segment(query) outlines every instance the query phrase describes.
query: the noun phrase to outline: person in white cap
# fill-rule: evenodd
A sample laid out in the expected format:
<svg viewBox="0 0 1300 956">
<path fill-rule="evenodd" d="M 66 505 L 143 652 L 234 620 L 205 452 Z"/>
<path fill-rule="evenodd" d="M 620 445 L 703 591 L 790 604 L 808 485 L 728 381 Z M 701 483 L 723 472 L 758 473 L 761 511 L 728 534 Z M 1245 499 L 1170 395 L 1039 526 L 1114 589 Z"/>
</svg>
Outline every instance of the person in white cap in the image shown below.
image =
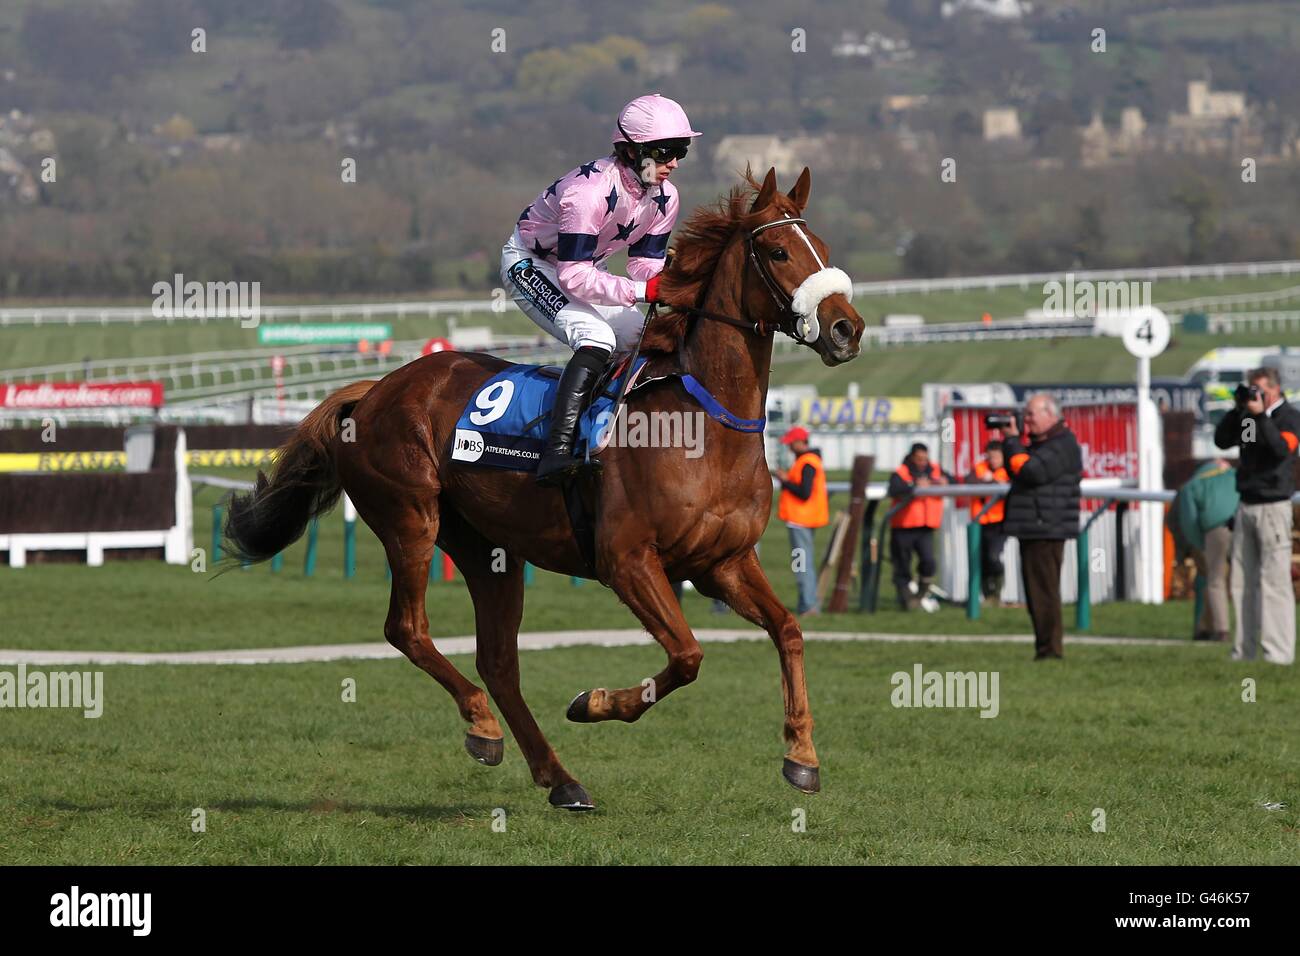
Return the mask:
<svg viewBox="0 0 1300 956">
<path fill-rule="evenodd" d="M 655 301 L 670 234 L 678 214 L 678 196 L 669 179 L 697 135 L 680 104 L 657 93 L 640 96 L 626 105 L 617 117 L 612 153 L 578 166 L 549 185 L 520 215 L 512 236 L 503 248 L 501 277 L 513 300 L 538 326 L 575 350 L 560 379 L 546 447 L 538 464 L 537 482 L 555 486 L 581 464 L 573 456 L 578 419 L 591 390 L 611 355 L 632 350 L 645 319 L 635 304 Z M 607 257 L 623 249 L 628 249 L 627 278 L 609 273 Z"/>
</svg>

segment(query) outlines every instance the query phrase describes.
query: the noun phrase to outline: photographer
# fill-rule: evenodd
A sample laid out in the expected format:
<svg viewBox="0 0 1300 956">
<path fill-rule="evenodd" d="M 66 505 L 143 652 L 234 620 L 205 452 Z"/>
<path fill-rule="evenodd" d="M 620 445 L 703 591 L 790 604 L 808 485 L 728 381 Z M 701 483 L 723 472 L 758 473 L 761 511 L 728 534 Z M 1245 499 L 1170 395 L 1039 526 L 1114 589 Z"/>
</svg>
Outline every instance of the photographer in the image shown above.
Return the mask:
<svg viewBox="0 0 1300 956">
<path fill-rule="evenodd" d="M 1077 439 L 1060 416 L 1055 399 L 1048 393 L 1038 393 L 1027 399 L 1023 421 L 1030 439 L 1028 447 L 1022 444 L 1015 416 L 1008 417 L 1002 446 L 1011 485 L 1006 501 L 1004 524 L 1007 535 L 1019 538 L 1022 579 L 1035 636 L 1035 660 L 1063 658 L 1063 631 L 1060 583 L 1065 539 L 1078 537 L 1082 456 Z"/>
<path fill-rule="evenodd" d="M 1220 448 L 1240 447 L 1240 463 L 1235 480 L 1241 499 L 1234 521 L 1232 548 L 1231 589 L 1236 611 L 1236 633 L 1232 655 L 1233 660 L 1253 660 L 1260 645 L 1266 662 L 1292 664 L 1295 656 L 1295 597 L 1290 578 L 1293 511 L 1290 499 L 1295 490 L 1293 459 L 1300 441 L 1300 413 L 1286 403 L 1276 369 L 1264 368 L 1253 370 L 1235 393 L 1236 406 L 1225 415 L 1215 430 L 1215 444 Z"/>
</svg>

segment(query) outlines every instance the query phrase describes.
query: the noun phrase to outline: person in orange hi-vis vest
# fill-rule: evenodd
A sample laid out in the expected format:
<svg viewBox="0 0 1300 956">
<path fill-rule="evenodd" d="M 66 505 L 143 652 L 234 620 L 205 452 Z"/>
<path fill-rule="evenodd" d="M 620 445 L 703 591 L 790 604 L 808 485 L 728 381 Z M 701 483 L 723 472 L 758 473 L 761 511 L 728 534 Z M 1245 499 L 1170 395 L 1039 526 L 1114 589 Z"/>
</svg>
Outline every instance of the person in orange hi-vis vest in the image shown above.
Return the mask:
<svg viewBox="0 0 1300 956">
<path fill-rule="evenodd" d="M 829 522 L 829 508 L 825 471 L 819 451 L 810 447 L 807 429 L 795 426 L 782 439 L 782 444 L 790 447 L 795 456 L 793 465 L 785 475 L 773 469 L 771 474 L 781 483 L 778 516 L 788 527 L 798 591 L 797 613 L 801 615 L 819 614 L 816 567 L 814 559 L 814 531 Z"/>
<path fill-rule="evenodd" d="M 922 607 L 929 611 L 937 610 L 937 602 L 922 602 L 929 594 L 936 568 L 933 549 L 933 531 L 940 526 L 944 501 L 938 497 L 911 497 L 915 489 L 949 483 L 949 477 L 930 458 L 928 448 L 924 443 L 916 443 L 889 479 L 888 492 L 895 505 L 907 501 L 891 517 L 890 554 L 899 607 L 907 611 Z M 912 581 L 912 562 L 914 553 L 919 558 L 918 567 L 919 582 Z"/>
<path fill-rule="evenodd" d="M 980 552 L 982 597 L 986 600 L 998 599 L 1003 589 L 1005 572 L 1002 556 L 1006 541 L 1004 526 L 1005 499 L 998 499 L 981 515 L 988 502 L 988 498 L 971 498 L 970 503 L 970 516 L 981 524 Z M 972 472 L 964 478 L 967 483 L 979 484 L 1008 483 L 1011 477 L 1006 469 L 1000 438 L 990 438 L 986 445 L 985 456 L 976 463 Z"/>
</svg>

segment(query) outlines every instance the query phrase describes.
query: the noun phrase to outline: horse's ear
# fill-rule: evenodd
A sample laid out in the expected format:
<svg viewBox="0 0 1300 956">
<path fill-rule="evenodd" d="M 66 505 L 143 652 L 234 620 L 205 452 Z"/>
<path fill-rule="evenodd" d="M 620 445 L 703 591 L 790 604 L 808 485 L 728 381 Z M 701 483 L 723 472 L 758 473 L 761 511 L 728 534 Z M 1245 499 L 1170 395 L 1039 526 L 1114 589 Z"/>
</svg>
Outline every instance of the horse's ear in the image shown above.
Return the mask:
<svg viewBox="0 0 1300 956">
<path fill-rule="evenodd" d="M 788 196 L 801 212 L 805 209 L 809 198 L 811 174 L 809 169 L 806 165 L 802 173 L 793 188 L 789 191 Z"/>
<path fill-rule="evenodd" d="M 775 168 L 770 167 L 751 208 L 750 212 L 754 212 L 767 207 L 771 202 L 777 190 Z"/>
</svg>

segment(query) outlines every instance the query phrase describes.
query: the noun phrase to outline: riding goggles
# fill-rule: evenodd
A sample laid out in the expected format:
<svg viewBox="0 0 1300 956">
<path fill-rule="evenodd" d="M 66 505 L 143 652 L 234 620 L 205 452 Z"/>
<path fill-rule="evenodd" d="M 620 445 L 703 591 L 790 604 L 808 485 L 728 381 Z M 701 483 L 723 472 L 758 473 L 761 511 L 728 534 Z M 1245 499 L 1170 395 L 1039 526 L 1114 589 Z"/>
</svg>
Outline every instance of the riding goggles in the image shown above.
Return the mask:
<svg viewBox="0 0 1300 956">
<path fill-rule="evenodd" d="M 685 158 L 688 153 L 689 148 L 686 144 L 676 145 L 667 145 L 645 144 L 640 147 L 641 154 L 652 159 L 657 163 L 666 163 L 673 159 L 680 160 Z"/>
</svg>

